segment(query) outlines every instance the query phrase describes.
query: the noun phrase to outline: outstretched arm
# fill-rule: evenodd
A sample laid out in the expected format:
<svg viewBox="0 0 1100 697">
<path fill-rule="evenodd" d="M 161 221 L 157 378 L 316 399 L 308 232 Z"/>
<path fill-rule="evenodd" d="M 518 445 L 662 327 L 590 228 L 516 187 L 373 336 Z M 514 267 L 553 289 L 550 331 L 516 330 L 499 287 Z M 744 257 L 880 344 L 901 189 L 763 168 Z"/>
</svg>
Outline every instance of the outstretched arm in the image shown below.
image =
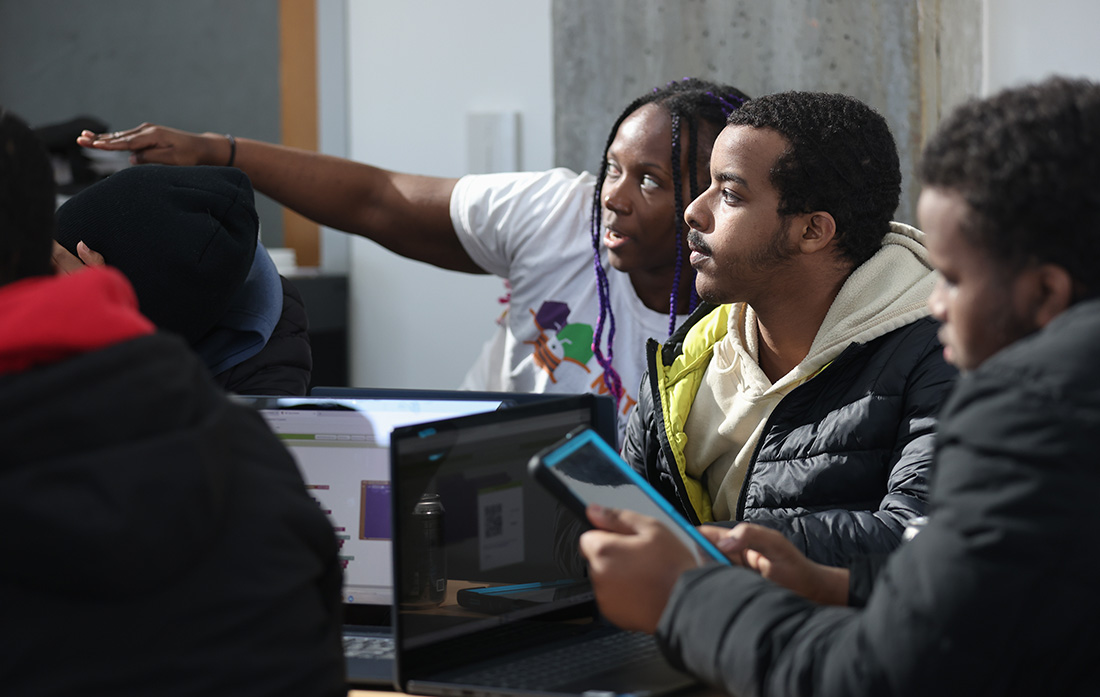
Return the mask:
<svg viewBox="0 0 1100 697">
<path fill-rule="evenodd" d="M 247 173 L 254 188 L 317 223 L 368 238 L 403 256 L 448 269 L 473 273 L 485 273 L 465 252 L 453 228 L 449 212 L 450 196 L 457 180 L 393 172 L 354 161 L 244 138 L 237 138 L 232 164 Z M 231 156 L 230 140 L 224 135 L 212 133 L 197 134 L 145 123 L 125 131 L 97 134 L 85 130 L 77 140 L 81 146 L 103 150 L 130 151 L 134 164 L 154 163 L 174 165 L 228 165 Z"/>
</svg>

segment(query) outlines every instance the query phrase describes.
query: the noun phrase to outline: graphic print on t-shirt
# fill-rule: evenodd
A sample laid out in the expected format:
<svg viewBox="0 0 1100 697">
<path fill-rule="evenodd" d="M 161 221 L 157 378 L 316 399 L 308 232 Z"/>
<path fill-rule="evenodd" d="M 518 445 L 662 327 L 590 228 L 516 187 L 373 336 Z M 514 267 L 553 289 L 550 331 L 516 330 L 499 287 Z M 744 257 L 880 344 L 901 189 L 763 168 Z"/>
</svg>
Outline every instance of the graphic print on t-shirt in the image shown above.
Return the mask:
<svg viewBox="0 0 1100 697">
<path fill-rule="evenodd" d="M 546 372 L 552 382 L 557 382 L 554 373 L 564 360 L 578 365 L 587 372 L 591 372 L 586 363 L 594 356 L 592 348 L 593 330 L 589 324 L 567 322 L 570 310 L 567 304 L 556 301 L 544 301 L 538 311 L 530 309 L 535 326 L 539 333 L 537 340 L 523 342 L 533 346 L 533 361 Z"/>
<path fill-rule="evenodd" d="M 532 346 L 532 355 L 523 362 L 530 361 L 544 371 L 552 383 L 557 384 L 556 370 L 573 370 L 576 365 L 586 373 L 593 376 L 589 383 L 589 390 L 599 395 L 609 394 L 598 363 L 594 366 L 596 373 L 587 364 L 594 359 L 593 343 L 594 331 L 591 325 L 579 322 L 569 322 L 570 309 L 567 303 L 556 301 L 543 301 L 537 312 L 529 307 L 533 324 L 538 333 L 536 340 L 526 340 L 522 343 Z M 625 427 L 626 419 L 637 400 L 625 391 L 618 403 L 620 441 Z"/>
</svg>

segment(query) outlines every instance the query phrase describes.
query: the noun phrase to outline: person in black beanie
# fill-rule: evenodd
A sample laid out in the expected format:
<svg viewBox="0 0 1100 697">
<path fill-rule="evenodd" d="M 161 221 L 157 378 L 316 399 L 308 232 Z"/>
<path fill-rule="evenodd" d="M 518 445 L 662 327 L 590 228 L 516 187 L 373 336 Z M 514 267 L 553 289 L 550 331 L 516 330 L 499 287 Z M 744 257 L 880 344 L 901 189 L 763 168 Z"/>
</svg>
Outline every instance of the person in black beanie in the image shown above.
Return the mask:
<svg viewBox="0 0 1100 697">
<path fill-rule="evenodd" d="M 257 242 L 259 226 L 251 183 L 246 175 L 236 168 L 200 166 L 179 168 L 156 166 L 123 170 L 71 197 L 58 211 L 55 256 L 63 269 L 105 263 L 120 269 L 135 287 L 142 312 L 160 328 L 180 335 L 190 344 L 225 389 L 242 394 L 307 394 L 312 365 L 304 305 L 293 284 L 279 276 L 266 250 Z"/>
</svg>

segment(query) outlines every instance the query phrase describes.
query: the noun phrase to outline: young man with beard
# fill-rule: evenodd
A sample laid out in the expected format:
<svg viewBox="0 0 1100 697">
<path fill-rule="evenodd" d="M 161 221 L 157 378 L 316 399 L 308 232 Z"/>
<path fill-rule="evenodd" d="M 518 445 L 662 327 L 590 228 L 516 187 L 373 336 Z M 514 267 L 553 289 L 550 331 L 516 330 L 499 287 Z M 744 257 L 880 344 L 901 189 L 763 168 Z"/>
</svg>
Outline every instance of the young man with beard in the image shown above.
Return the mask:
<svg viewBox="0 0 1100 697">
<path fill-rule="evenodd" d="M 816 93 L 783 93 L 752 100 L 731 115 L 711 154 L 711 186 L 687 207 L 688 243 L 702 305 L 662 347 L 650 341 L 647 374 L 624 440 L 623 456 L 694 523 L 751 520 L 783 532 L 804 554 L 821 563 L 845 565 L 859 555 L 893 550 L 909 520 L 924 514 L 937 411 L 953 383 L 955 371 L 946 364 L 926 302 L 935 282 L 921 231 L 890 221 L 899 201 L 901 177 L 895 142 L 883 117 L 851 96 Z"/>
<path fill-rule="evenodd" d="M 863 609 L 821 606 L 797 594 L 844 604 L 850 579 L 868 568 L 834 569 L 810 563 L 774 532 L 744 523 L 731 531 L 702 528 L 734 561 L 750 568 L 696 567 L 688 551 L 654 520 L 623 511 L 590 508 L 589 518 L 599 529 L 581 537 L 602 611 L 619 625 L 658 633 L 669 656 L 702 679 L 738 695 L 977 695 L 1094 694 L 1098 680 L 1100 559 L 1086 548 L 1100 533 L 1095 501 L 1100 479 L 1096 453 L 1100 421 L 1100 376 L 1095 367 L 1100 335 L 1100 196 L 1100 84 L 1054 78 L 963 105 L 941 125 L 924 150 L 920 172 L 924 187 L 918 208 L 932 260 L 942 276 L 930 300 L 949 359 L 965 371 L 942 412 L 929 517 L 917 534 L 886 559 Z"/>
</svg>

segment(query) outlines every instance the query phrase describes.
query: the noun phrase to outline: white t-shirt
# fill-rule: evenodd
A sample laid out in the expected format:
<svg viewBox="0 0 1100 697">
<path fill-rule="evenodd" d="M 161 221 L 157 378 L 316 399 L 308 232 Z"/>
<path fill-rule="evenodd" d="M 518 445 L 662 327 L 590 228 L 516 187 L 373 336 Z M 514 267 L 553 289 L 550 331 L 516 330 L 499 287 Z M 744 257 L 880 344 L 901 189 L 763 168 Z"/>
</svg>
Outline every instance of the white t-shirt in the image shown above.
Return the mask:
<svg viewBox="0 0 1100 697">
<path fill-rule="evenodd" d="M 459 180 L 449 204 L 453 225 L 464 248 L 480 267 L 510 281 L 511 296 L 504 316 L 494 315 L 498 326 L 461 386 L 466 389 L 514 391 L 606 394 L 602 369 L 590 347 L 600 313 L 590 233 L 590 209 L 596 179 L 589 173 L 578 174 L 561 168 L 545 172 L 472 175 Z M 619 438 L 635 401 L 645 366 L 645 342 L 650 337 L 663 341 L 668 336 L 668 315 L 647 309 L 635 294 L 628 276 L 609 266 L 601 242 L 601 262 L 608 275 L 611 306 L 615 321 L 613 368 L 620 374 L 625 394 L 619 405 Z M 605 323 L 605 340 L 610 327 Z"/>
</svg>

